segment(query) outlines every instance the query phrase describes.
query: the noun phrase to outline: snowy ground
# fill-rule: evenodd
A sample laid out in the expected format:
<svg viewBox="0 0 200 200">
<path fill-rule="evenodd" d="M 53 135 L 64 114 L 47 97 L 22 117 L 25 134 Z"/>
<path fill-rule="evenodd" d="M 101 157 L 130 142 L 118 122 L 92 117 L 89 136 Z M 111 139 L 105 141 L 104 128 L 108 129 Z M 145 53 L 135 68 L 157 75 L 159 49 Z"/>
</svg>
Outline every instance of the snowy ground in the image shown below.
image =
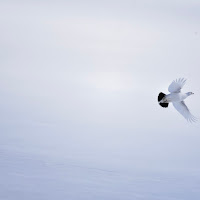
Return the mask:
<svg viewBox="0 0 200 200">
<path fill-rule="evenodd" d="M 134 154 L 131 153 L 129 147 L 123 146 L 111 147 L 104 150 L 94 146 L 91 149 L 81 146 L 80 140 L 75 140 L 78 142 L 76 151 L 72 147 L 66 148 L 62 144 L 71 145 L 67 142 L 60 141 L 61 147 L 52 141 L 48 145 L 42 144 L 34 143 L 34 139 L 30 137 L 30 141 L 18 140 L 14 136 L 13 142 L 9 136 L 3 136 L 0 151 L 0 199 L 5 200 L 20 200 L 25 199 L 36 200 L 53 200 L 55 199 L 64 200 L 68 199 L 73 200 L 123 200 L 141 200 L 198 200 L 200 196 L 200 174 L 194 160 L 191 165 L 180 166 L 180 162 L 191 162 L 188 158 L 176 161 L 175 160 L 178 156 L 171 154 L 172 160 L 168 157 L 166 162 L 161 158 L 151 155 L 153 149 L 149 149 L 150 153 L 145 156 L 139 154 L 140 147 L 132 147 L 132 151 L 139 150 Z M 159 147 L 162 155 L 166 156 L 163 149 Z M 34 138 L 39 139 L 37 133 Z M 133 141 L 129 143 L 135 145 Z M 167 141 L 167 146 L 171 143 Z M 121 140 L 122 144 L 125 141 Z M 91 145 L 89 142 L 87 146 Z"/>
</svg>

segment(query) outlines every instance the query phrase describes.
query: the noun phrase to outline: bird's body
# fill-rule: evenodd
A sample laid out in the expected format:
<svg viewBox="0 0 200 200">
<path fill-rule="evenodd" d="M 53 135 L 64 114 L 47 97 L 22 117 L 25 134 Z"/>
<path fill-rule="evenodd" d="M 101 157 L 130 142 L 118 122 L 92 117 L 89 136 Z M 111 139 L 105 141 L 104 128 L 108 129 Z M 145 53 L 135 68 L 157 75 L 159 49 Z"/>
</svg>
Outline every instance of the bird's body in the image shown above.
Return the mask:
<svg viewBox="0 0 200 200">
<path fill-rule="evenodd" d="M 164 93 L 160 93 L 158 97 L 158 101 L 160 105 L 161 106 L 167 108 L 169 103 L 172 103 L 175 109 L 181 114 L 189 121 L 191 122 L 195 122 L 197 119 L 191 114 L 189 110 L 185 104 L 184 100 L 189 96 L 195 93 L 190 92 L 184 93 L 182 93 L 181 90 L 184 85 L 186 81 L 186 79 L 182 78 L 183 79 L 178 79 L 172 82 L 168 88 L 168 91 L 171 93 L 166 95 Z"/>
<path fill-rule="evenodd" d="M 165 103 L 163 102 L 169 103 L 174 102 L 178 102 L 182 101 L 188 97 L 189 96 L 185 93 L 171 93 L 167 95 L 164 97 L 165 98 L 161 100 L 161 104 L 162 102 Z"/>
</svg>

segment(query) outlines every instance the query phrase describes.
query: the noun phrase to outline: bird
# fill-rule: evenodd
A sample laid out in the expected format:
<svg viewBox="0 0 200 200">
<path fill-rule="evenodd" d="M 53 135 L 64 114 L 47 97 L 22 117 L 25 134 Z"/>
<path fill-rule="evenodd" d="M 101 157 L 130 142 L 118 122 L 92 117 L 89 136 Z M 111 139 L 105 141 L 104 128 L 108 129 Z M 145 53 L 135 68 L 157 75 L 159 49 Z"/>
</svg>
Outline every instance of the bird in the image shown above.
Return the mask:
<svg viewBox="0 0 200 200">
<path fill-rule="evenodd" d="M 174 107 L 187 121 L 192 122 L 196 122 L 197 120 L 197 118 L 191 114 L 190 110 L 189 110 L 184 101 L 187 97 L 194 94 L 193 92 L 182 93 L 181 90 L 185 84 L 186 83 L 186 79 L 184 78 L 180 78 L 175 80 L 169 85 L 168 90 L 171 93 L 167 94 L 167 95 L 162 92 L 159 93 L 158 98 L 158 102 L 161 107 L 167 108 L 170 102 L 171 103 L 172 103 Z"/>
</svg>

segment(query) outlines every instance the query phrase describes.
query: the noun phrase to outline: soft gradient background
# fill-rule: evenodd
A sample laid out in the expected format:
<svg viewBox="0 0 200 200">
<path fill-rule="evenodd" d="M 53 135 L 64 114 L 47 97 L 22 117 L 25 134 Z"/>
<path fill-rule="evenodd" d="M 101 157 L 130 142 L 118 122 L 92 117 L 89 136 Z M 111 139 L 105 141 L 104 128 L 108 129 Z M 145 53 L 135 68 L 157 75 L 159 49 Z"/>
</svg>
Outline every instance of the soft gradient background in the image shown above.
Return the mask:
<svg viewBox="0 0 200 200">
<path fill-rule="evenodd" d="M 191 91 L 196 94 L 188 98 L 186 103 L 196 117 L 200 117 L 200 0 L 169 0 L 165 1 L 153 0 L 130 0 L 116 1 L 112 0 L 90 1 L 49 0 L 33 1 L 6 1 L 0 0 L 0 199 L 5 200 L 56 200 L 192 200 L 200 200 L 200 124 L 190 124 L 171 106 L 167 109 L 161 108 L 157 102 L 157 96 L 160 91 L 167 93 L 167 89 L 172 80 L 183 76 L 188 79 L 187 83 L 184 88 L 185 92 Z"/>
</svg>

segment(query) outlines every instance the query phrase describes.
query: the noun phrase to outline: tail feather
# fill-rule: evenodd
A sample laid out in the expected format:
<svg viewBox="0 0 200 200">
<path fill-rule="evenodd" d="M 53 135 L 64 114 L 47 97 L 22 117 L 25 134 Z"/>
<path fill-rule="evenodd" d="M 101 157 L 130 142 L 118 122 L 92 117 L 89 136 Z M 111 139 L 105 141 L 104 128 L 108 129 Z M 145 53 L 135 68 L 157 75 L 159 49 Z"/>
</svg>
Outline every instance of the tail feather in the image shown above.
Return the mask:
<svg viewBox="0 0 200 200">
<path fill-rule="evenodd" d="M 161 92 L 160 94 L 159 92 L 158 98 L 158 102 L 159 102 L 167 95 Z M 167 108 L 169 103 L 159 103 L 160 106 L 166 108 Z"/>
<path fill-rule="evenodd" d="M 159 103 L 160 106 L 166 108 L 167 108 L 169 103 Z"/>
<path fill-rule="evenodd" d="M 162 100 L 166 95 L 164 93 L 160 92 L 158 96 L 158 102 Z"/>
</svg>

